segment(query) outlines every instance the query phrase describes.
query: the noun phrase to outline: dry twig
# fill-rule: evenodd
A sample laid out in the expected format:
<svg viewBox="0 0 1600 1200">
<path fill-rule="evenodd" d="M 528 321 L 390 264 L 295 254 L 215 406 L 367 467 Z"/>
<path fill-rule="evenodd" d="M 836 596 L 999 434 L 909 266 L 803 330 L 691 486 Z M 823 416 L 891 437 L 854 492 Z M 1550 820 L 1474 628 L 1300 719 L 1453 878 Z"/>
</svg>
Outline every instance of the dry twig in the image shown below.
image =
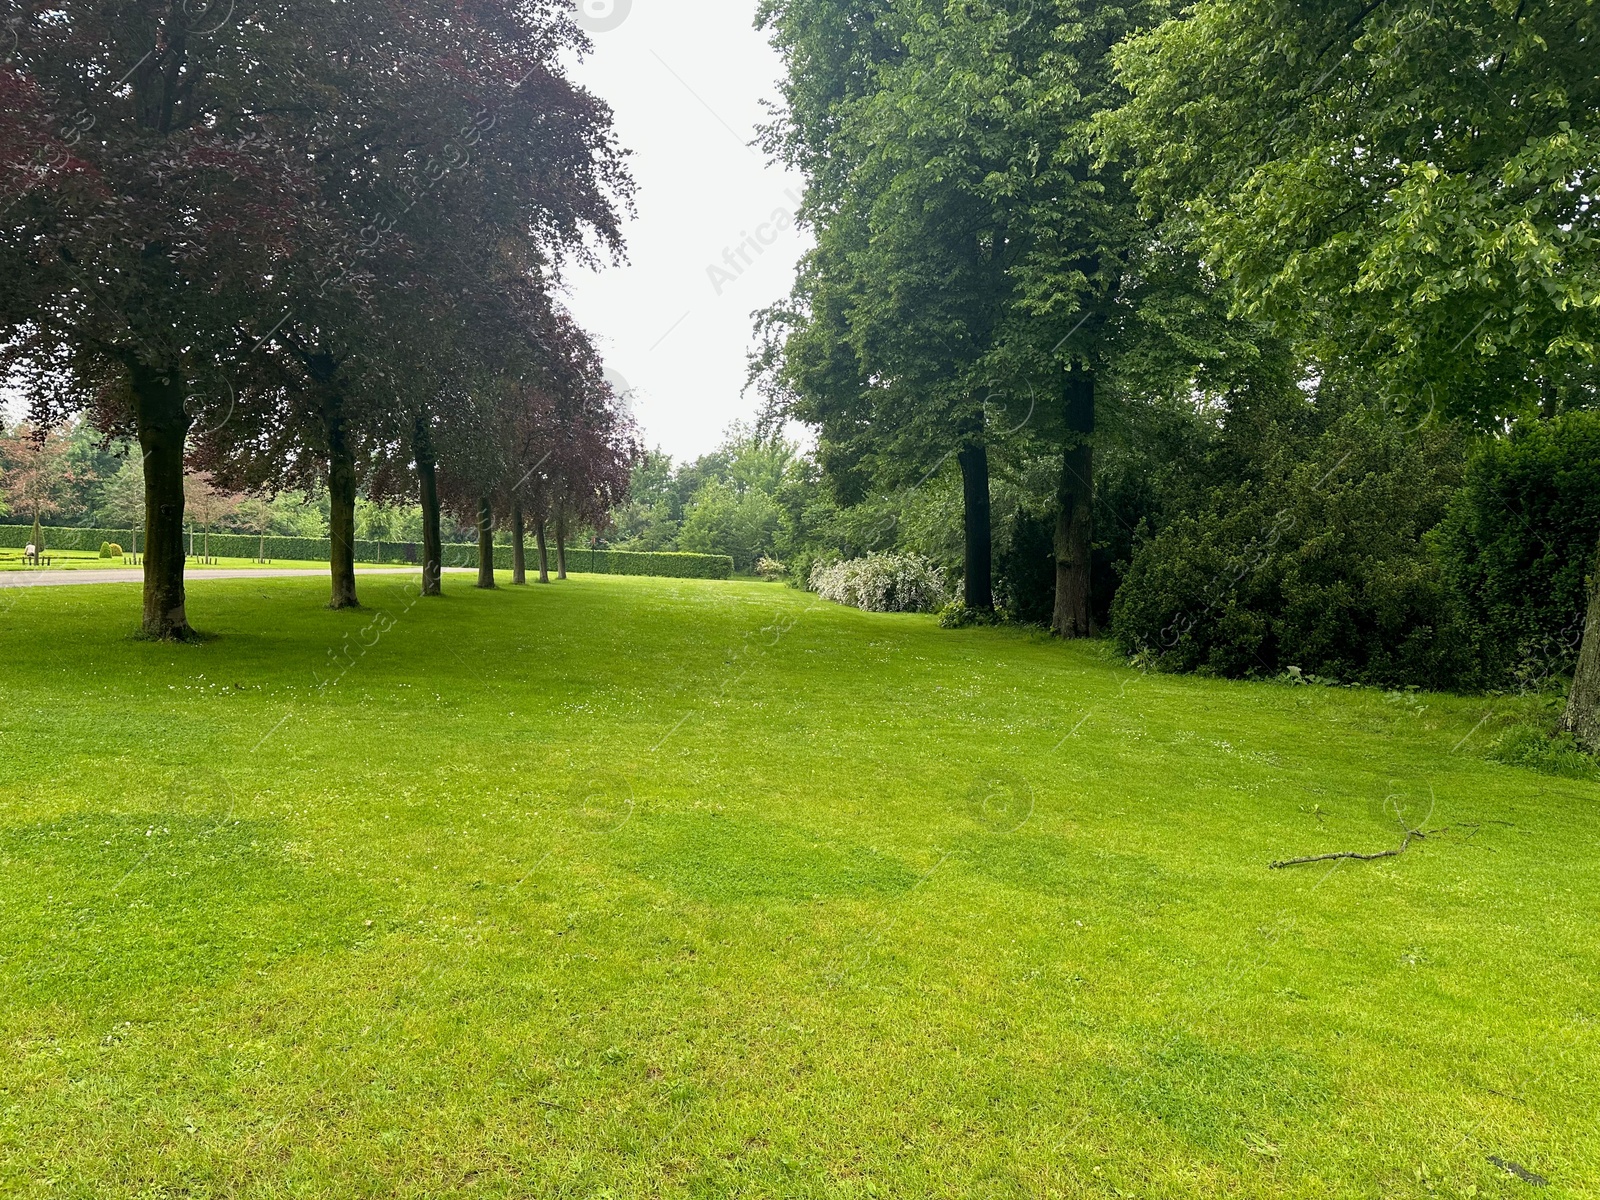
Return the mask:
<svg viewBox="0 0 1600 1200">
<path fill-rule="evenodd" d="M 1397 857 L 1403 853 L 1414 839 L 1419 840 L 1444 833 L 1447 829 L 1438 829 L 1425 832 L 1418 830 L 1407 830 L 1400 846 L 1396 848 L 1372 853 L 1345 851 L 1276 861 L 1269 864 L 1269 869 L 1280 869 L 1298 865 L 1346 859 L 1360 861 L 1372 861 L 1385 858 Z"/>
</svg>

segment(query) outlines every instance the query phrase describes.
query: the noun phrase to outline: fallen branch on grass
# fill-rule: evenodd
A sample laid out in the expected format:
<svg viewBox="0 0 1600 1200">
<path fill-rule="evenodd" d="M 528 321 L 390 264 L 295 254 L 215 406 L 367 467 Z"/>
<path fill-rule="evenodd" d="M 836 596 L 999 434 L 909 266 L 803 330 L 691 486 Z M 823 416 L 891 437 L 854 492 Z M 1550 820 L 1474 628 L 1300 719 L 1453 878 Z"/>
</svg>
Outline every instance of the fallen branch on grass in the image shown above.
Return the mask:
<svg viewBox="0 0 1600 1200">
<path fill-rule="evenodd" d="M 1534 1186 L 1549 1186 L 1548 1180 L 1514 1162 L 1504 1160 L 1497 1156 L 1491 1155 L 1487 1157 L 1488 1162 Z"/>
<path fill-rule="evenodd" d="M 1397 848 L 1371 853 L 1345 851 L 1276 861 L 1269 864 L 1269 869 L 1281 869 L 1294 866 L 1338 860 L 1372 861 L 1385 858 L 1397 857 L 1405 851 L 1414 839 L 1418 840 L 1448 832 L 1445 828 L 1425 832 L 1418 830 L 1407 830 L 1403 841 Z"/>
</svg>

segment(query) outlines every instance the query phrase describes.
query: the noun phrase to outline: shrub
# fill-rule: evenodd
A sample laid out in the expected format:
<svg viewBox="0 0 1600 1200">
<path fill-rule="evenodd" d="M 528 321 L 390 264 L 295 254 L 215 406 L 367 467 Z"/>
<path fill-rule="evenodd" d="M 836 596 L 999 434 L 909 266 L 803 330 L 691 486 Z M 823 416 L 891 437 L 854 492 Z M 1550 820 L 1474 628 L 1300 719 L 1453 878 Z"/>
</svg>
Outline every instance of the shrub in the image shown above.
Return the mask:
<svg viewBox="0 0 1600 1200">
<path fill-rule="evenodd" d="M 103 541 L 100 546 L 99 551 L 99 557 L 103 559 L 110 559 L 113 555 L 112 547 L 110 541 Z"/>
<path fill-rule="evenodd" d="M 1469 462 L 1464 484 L 1435 539 L 1442 570 L 1468 621 L 1473 649 L 1484 685 L 1539 690 L 1558 684 L 1573 670 L 1581 637 L 1588 593 L 1587 581 L 1600 537 L 1600 414 L 1576 412 L 1552 420 L 1520 424 L 1509 437 L 1486 444 Z"/>
<path fill-rule="evenodd" d="M 928 559 L 912 554 L 882 553 L 815 567 L 810 581 L 813 590 L 826 599 L 872 612 L 933 612 L 941 608 L 948 599 L 949 589 L 943 572 Z"/>
<path fill-rule="evenodd" d="M 978 626 L 991 626 L 999 624 L 1003 618 L 997 611 L 971 608 L 962 599 L 952 599 L 939 612 L 939 623 L 942 628 L 957 629 Z"/>
<path fill-rule="evenodd" d="M 109 544 L 109 557 L 118 558 L 123 557 L 124 553 L 123 549 L 121 545 L 113 542 Z"/>
<path fill-rule="evenodd" d="M 1056 568 L 1054 552 L 1054 517 L 1049 514 L 1038 514 L 1020 508 L 1008 523 L 1001 549 L 995 560 L 995 592 L 997 602 L 1011 620 L 1033 624 L 1049 624 L 1053 616 L 1055 598 Z"/>
<path fill-rule="evenodd" d="M 756 573 L 763 579 L 770 582 L 775 582 L 785 577 L 789 569 L 781 562 L 766 556 L 762 556 L 756 562 Z"/>
<path fill-rule="evenodd" d="M 1523 767 L 1545 774 L 1578 779 L 1594 779 L 1600 776 L 1600 763 L 1593 757 L 1584 752 L 1570 733 L 1550 730 L 1525 722 L 1514 725 L 1503 733 L 1491 747 L 1488 757 L 1504 764 Z"/>
<path fill-rule="evenodd" d="M 1470 671 L 1464 630 L 1423 537 L 1441 521 L 1459 476 L 1459 455 L 1447 434 L 1413 435 L 1373 414 L 1352 412 L 1338 418 L 1299 453 L 1287 455 L 1261 478 L 1215 489 L 1198 511 L 1179 518 L 1138 547 L 1113 606 L 1113 631 L 1123 649 L 1160 670 L 1198 670 L 1227 676 L 1280 675 L 1290 664 L 1322 678 L 1381 685 L 1454 686 Z"/>
</svg>

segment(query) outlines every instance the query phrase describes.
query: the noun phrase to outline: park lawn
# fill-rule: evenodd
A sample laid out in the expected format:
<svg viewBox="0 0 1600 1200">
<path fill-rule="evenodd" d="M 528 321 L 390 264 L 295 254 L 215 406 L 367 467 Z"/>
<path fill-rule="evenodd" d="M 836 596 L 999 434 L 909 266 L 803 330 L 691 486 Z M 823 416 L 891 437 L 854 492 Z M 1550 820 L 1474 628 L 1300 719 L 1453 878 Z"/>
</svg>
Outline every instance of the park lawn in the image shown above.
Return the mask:
<svg viewBox="0 0 1600 1200">
<path fill-rule="evenodd" d="M 367 612 L 329 612 L 320 580 L 195 582 L 190 615 L 214 640 L 178 647 L 132 640 L 138 592 L 121 584 L 0 594 L 0 1193 L 31 1196 L 384 1197 L 1600 1196 L 1600 787 L 1487 762 L 1481 751 L 1503 719 L 1484 700 L 1140 675 L 1101 644 L 1064 645 L 1015 629 L 940 630 L 930 617 L 863 615 L 775 585 L 581 577 L 555 586 L 480 592 L 452 577 L 443 600 L 416 601 L 402 578 L 363 581 Z M 1431 835 L 1396 858 L 1269 870 L 1282 857 L 1397 846 L 1395 809 Z M 1537 1189 L 1489 1159 L 1550 1180 Z"/>
</svg>

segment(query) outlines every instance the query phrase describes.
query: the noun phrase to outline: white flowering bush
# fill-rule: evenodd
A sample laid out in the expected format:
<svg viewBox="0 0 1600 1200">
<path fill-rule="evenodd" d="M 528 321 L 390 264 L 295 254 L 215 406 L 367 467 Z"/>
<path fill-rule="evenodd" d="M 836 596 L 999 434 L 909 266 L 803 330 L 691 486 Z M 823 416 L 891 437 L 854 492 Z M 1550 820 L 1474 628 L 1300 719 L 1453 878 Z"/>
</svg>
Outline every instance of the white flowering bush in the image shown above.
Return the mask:
<svg viewBox="0 0 1600 1200">
<path fill-rule="evenodd" d="M 815 565 L 810 576 L 810 588 L 825 599 L 873 612 L 933 612 L 942 608 L 949 598 L 949 588 L 943 571 L 928 559 L 914 554 L 877 553 L 858 559 Z"/>
</svg>

